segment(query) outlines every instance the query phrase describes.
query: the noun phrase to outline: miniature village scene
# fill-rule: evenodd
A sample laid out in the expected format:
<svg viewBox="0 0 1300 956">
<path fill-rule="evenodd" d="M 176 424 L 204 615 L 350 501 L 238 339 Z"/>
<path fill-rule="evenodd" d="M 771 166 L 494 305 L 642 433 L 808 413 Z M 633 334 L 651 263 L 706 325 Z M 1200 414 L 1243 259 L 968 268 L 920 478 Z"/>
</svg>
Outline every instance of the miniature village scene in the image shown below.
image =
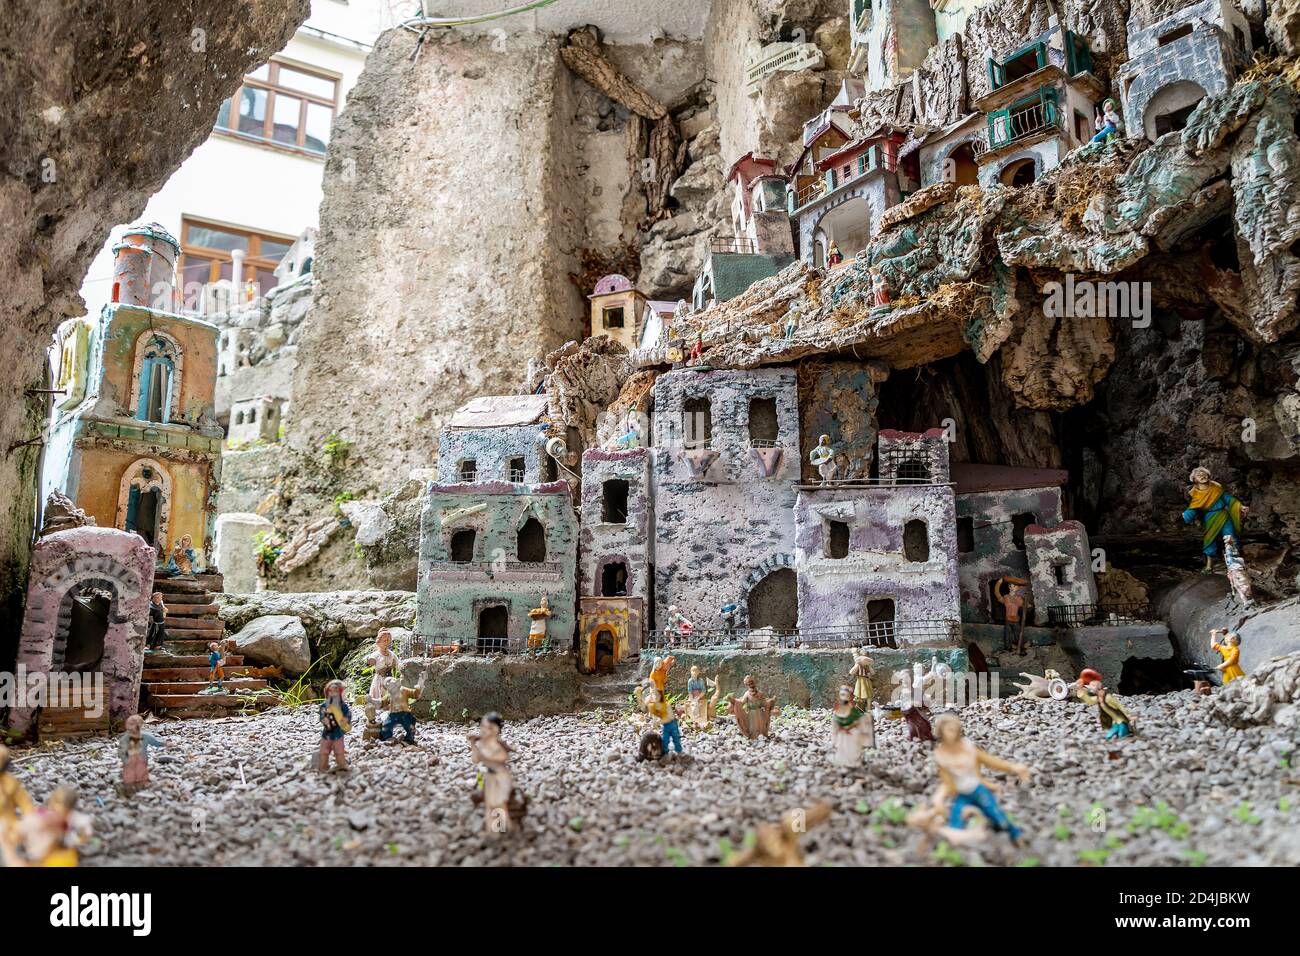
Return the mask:
<svg viewBox="0 0 1300 956">
<path fill-rule="evenodd" d="M 137 0 L 135 13 L 91 38 L 52 12 L 0 56 L 102 61 L 84 102 L 53 86 L 11 92 L 11 288 L 0 340 L 12 372 L 1 420 L 0 858 L 5 866 L 1300 866 L 1300 2 L 1248 0 L 540 0 L 258 0 L 235 20 L 214 0 L 173 18 L 157 0 Z M 316 177 L 292 229 L 250 221 L 289 192 L 296 161 Z M 264 162 L 227 189 L 186 170 L 238 165 L 222 149 Z M 372 33 L 350 37 L 338 6 Z M 353 65 L 311 63 L 317 47 Z"/>
</svg>

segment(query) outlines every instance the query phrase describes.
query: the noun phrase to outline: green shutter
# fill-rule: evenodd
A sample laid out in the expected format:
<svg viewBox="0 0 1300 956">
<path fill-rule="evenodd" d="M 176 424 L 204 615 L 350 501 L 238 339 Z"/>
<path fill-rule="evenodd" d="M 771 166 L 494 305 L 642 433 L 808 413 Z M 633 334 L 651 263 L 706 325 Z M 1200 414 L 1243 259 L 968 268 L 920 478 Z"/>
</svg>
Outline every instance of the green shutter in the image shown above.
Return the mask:
<svg viewBox="0 0 1300 956">
<path fill-rule="evenodd" d="M 124 526 L 124 530 L 130 532 L 136 530 L 137 517 L 141 491 L 140 486 L 132 485 L 129 491 L 127 510 Z"/>
</svg>

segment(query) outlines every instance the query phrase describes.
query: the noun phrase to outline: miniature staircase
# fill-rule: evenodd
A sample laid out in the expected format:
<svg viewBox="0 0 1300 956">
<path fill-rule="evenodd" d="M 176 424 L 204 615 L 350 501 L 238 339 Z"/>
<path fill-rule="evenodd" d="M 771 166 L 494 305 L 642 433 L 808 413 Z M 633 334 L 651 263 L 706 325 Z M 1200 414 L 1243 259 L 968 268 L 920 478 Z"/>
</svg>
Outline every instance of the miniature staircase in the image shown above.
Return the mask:
<svg viewBox="0 0 1300 956">
<path fill-rule="evenodd" d="M 611 672 L 592 675 L 583 679 L 582 686 L 588 709 L 600 709 L 606 711 L 624 711 L 628 706 L 629 696 L 640 682 L 639 661 L 634 658 L 620 661 Z"/>
<path fill-rule="evenodd" d="M 155 579 L 154 590 L 161 592 L 168 610 L 165 621 L 168 638 L 160 651 L 146 654 L 141 686 L 143 705 L 160 715 L 176 718 L 218 717 L 251 706 L 268 706 L 272 701 L 250 703 L 247 692 L 266 689 L 268 678 L 281 676 L 278 667 L 261 668 L 245 666 L 242 656 L 228 655 L 225 667 L 224 694 L 201 694 L 208 686 L 208 644 L 225 637 L 225 629 L 212 596 L 224 589 L 221 574 L 200 574 L 192 576 Z"/>
</svg>

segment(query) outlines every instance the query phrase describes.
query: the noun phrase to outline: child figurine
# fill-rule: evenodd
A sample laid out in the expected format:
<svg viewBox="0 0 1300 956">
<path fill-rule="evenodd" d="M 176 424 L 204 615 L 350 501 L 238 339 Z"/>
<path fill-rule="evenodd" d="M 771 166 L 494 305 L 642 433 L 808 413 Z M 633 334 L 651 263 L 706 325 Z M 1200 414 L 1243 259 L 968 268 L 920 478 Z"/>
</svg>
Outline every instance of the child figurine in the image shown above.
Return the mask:
<svg viewBox="0 0 1300 956">
<path fill-rule="evenodd" d="M 727 862 L 728 866 L 797 867 L 804 865 L 804 858 L 799 845 L 800 837 L 809 829 L 825 821 L 830 816 L 831 808 L 828 803 L 820 802 L 808 808 L 806 812 L 795 810 L 787 812 L 779 824 L 763 823 L 757 827 L 753 844 L 730 858 Z"/>
<path fill-rule="evenodd" d="M 1097 131 L 1090 143 L 1105 142 L 1118 135 L 1123 126 L 1118 110 L 1116 102 L 1113 98 L 1107 98 L 1103 103 L 1100 111 L 1096 116 L 1094 125 Z"/>
<path fill-rule="evenodd" d="M 1030 771 L 1025 765 L 1000 759 L 981 749 L 965 738 L 959 717 L 953 711 L 938 715 L 934 723 L 937 739 L 933 749 L 940 785 L 933 798 L 935 807 L 940 809 L 943 801 L 951 798 L 948 825 L 952 830 L 962 830 L 966 828 L 965 811 L 969 806 L 978 810 L 996 830 L 1007 832 L 1013 844 L 1018 844 L 1021 832 L 999 807 L 991 789 L 982 779 L 983 768 L 1015 774 L 1022 781 L 1028 781 Z"/>
<path fill-rule="evenodd" d="M 512 828 L 511 800 L 513 789 L 513 780 L 508 764 L 511 748 L 501 739 L 502 719 L 497 713 L 492 712 L 485 715 L 480 722 L 479 733 L 467 735 L 471 748 L 471 759 L 483 767 L 483 786 L 481 798 L 485 812 L 484 830 L 491 832 L 505 832 Z"/>
<path fill-rule="evenodd" d="M 642 701 L 648 716 L 660 726 L 661 745 L 663 754 L 667 755 L 671 744 L 680 755 L 683 751 L 679 723 L 681 708 L 668 703 L 662 691 L 652 683 L 643 692 Z"/>
<path fill-rule="evenodd" d="M 873 692 L 874 661 L 867 653 L 868 648 L 865 646 L 853 652 L 854 663 L 848 675 L 856 679 L 853 686 L 854 704 L 860 708 L 870 708 Z"/>
<path fill-rule="evenodd" d="M 764 698 L 761 694 L 754 677 L 747 675 L 743 678 L 745 693 L 738 699 L 733 693 L 729 698 L 731 702 L 731 711 L 741 732 L 746 738 L 753 740 L 761 736 L 770 736 L 770 722 L 772 714 L 777 710 L 775 698 Z"/>
<path fill-rule="evenodd" d="M 1210 471 L 1201 465 L 1190 473 L 1191 485 L 1188 490 L 1189 506 L 1182 513 L 1183 521 L 1189 524 L 1200 517 L 1203 525 L 1202 553 L 1206 556 L 1203 572 L 1212 572 L 1213 560 L 1218 552 L 1221 539 L 1230 537 L 1235 539 L 1241 529 L 1243 516 L 1249 510 L 1236 498 L 1224 490 L 1221 484 L 1212 480 Z"/>
<path fill-rule="evenodd" d="M 24 787 L 9 771 L 10 761 L 10 750 L 0 743 L 0 841 L 18 824 L 19 814 L 26 815 L 32 812 L 33 804 Z"/>
<path fill-rule="evenodd" d="M 539 652 L 544 650 L 548 647 L 547 634 L 547 621 L 552 615 L 546 594 L 543 594 L 538 607 L 529 610 L 530 626 L 527 641 L 527 647 L 529 651 Z"/>
<path fill-rule="evenodd" d="M 167 611 L 161 592 L 154 592 L 151 596 L 151 600 L 148 609 L 148 624 L 146 640 L 146 653 L 156 653 L 167 639 L 167 634 L 165 626 Z"/>
<path fill-rule="evenodd" d="M 158 738 L 142 730 L 143 719 L 136 713 L 127 717 L 124 722 L 125 730 L 119 737 L 119 753 L 123 764 L 121 777 L 123 792 L 127 795 L 132 795 L 149 785 L 149 766 L 148 751 L 150 747 L 162 748 L 166 745 Z"/>
<path fill-rule="evenodd" d="M 829 435 L 824 434 L 819 437 L 818 444 L 809 452 L 809 461 L 817 470 L 821 478 L 821 484 L 825 485 L 836 477 L 835 453 L 830 443 Z"/>
<path fill-rule="evenodd" d="M 853 688 L 844 684 L 839 690 L 836 704 L 832 710 L 832 762 L 837 766 L 848 768 L 861 767 L 863 751 L 874 747 L 874 723 L 870 711 L 861 709 L 855 704 Z"/>
<path fill-rule="evenodd" d="M 208 687 L 201 693 L 208 694 L 217 694 L 224 693 L 224 687 L 225 641 L 214 641 L 209 643 L 209 653 L 208 657 L 210 669 Z"/>
<path fill-rule="evenodd" d="M 698 665 L 692 665 L 687 683 L 687 702 L 685 712 L 686 717 L 696 729 L 707 730 L 711 728 L 716 714 L 716 707 L 720 694 L 720 675 L 712 679 L 704 678 Z M 708 687 L 714 688 L 712 698 L 705 697 Z"/>
<path fill-rule="evenodd" d="M 75 867 L 78 863 L 77 847 L 87 839 L 91 830 L 90 817 L 76 810 L 77 794 L 73 788 L 60 787 L 51 794 L 45 805 L 24 814 L 17 826 L 10 829 L 1 847 L 6 866 Z"/>
<path fill-rule="evenodd" d="M 401 727 L 403 732 L 401 743 L 409 745 L 415 745 L 415 719 L 411 709 L 411 703 L 422 695 L 425 687 L 427 672 L 422 672 L 415 688 L 401 686 L 400 676 L 390 677 L 385 680 L 384 693 L 389 705 L 389 710 L 379 734 L 379 740 L 385 741 L 393 738 L 397 727 Z"/>
<path fill-rule="evenodd" d="M 325 684 L 325 700 L 319 705 L 318 712 L 322 730 L 316 770 L 323 772 L 330 770 L 330 756 L 333 755 L 335 770 L 348 771 L 345 748 L 345 736 L 350 730 L 351 711 L 344 699 L 345 685 L 342 680 L 334 679 Z"/>
<path fill-rule="evenodd" d="M 1136 727 L 1119 699 L 1104 689 L 1100 673 L 1092 669 L 1084 669 L 1072 687 L 1077 697 L 1085 703 L 1097 706 L 1100 724 L 1105 731 L 1105 740 L 1125 737 L 1136 734 Z"/>
<path fill-rule="evenodd" d="M 366 697 L 377 702 L 381 701 L 384 693 L 384 682 L 398 664 L 397 656 L 392 652 L 392 631 L 386 627 L 380 629 L 376 637 L 376 652 L 365 659 L 365 663 L 373 668 L 373 674 Z"/>
<path fill-rule="evenodd" d="M 682 643 L 692 635 L 694 630 L 694 624 L 686 618 L 675 605 L 670 605 L 668 609 L 667 625 L 666 632 L 670 643 L 675 644 Z"/>
<path fill-rule="evenodd" d="M 1248 571 L 1244 560 L 1237 547 L 1235 537 L 1231 535 L 1224 535 L 1223 540 L 1224 557 L 1227 575 L 1231 589 L 1239 604 L 1243 607 L 1249 607 L 1253 601 L 1253 592 Z"/>
<path fill-rule="evenodd" d="M 1223 662 L 1215 668 L 1221 673 L 1222 681 L 1224 685 L 1245 676 L 1244 672 L 1239 663 L 1240 653 L 1240 636 L 1235 632 L 1229 632 L 1224 629 L 1213 629 L 1210 633 L 1212 643 L 1211 647 L 1221 655 Z M 1215 640 L 1216 635 L 1224 635 L 1222 642 Z"/>
</svg>

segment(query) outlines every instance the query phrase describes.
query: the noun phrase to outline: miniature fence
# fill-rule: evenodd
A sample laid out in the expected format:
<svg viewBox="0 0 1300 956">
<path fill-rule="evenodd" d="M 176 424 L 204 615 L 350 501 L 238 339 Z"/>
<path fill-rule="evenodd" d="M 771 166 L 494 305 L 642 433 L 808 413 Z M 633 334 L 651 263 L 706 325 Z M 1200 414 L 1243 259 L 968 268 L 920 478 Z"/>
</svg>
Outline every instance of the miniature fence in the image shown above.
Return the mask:
<svg viewBox="0 0 1300 956">
<path fill-rule="evenodd" d="M 711 237 L 710 242 L 710 251 L 716 253 L 751 254 L 755 254 L 759 252 L 756 240 L 747 238 Z"/>
<path fill-rule="evenodd" d="M 824 55 L 814 43 L 773 43 L 764 47 L 761 56 L 748 64 L 746 68 L 747 88 L 751 95 L 756 95 L 763 79 L 773 73 L 780 70 L 794 71 L 820 67 L 824 62 Z"/>
<path fill-rule="evenodd" d="M 402 642 L 400 657 L 405 658 L 428 658 L 456 654 L 479 656 L 506 655 L 526 656 L 564 653 L 566 649 L 562 647 L 550 636 L 541 640 L 528 639 L 516 641 L 509 638 L 491 637 L 478 637 L 472 642 L 462 641 L 443 641 L 413 637 Z"/>
<path fill-rule="evenodd" d="M 1059 129 L 1062 122 L 1061 111 L 1054 102 L 1040 97 L 1033 103 L 1020 107 L 996 112 L 990 115 L 988 124 L 982 131 L 982 144 L 974 149 L 977 155 L 989 149 L 997 149 L 1023 138 L 1052 129 Z"/>
<path fill-rule="evenodd" d="M 853 175 L 847 177 L 837 176 L 833 186 L 822 176 L 797 191 L 795 206 L 796 210 L 828 196 L 849 184 L 878 171 L 892 172 L 896 170 L 896 164 L 893 154 L 885 152 L 879 162 L 871 162 L 865 166 L 855 163 Z"/>
<path fill-rule="evenodd" d="M 657 629 L 650 631 L 642 641 L 642 651 L 778 649 L 833 649 L 865 646 L 895 648 L 902 644 L 945 643 L 957 642 L 962 634 L 959 620 L 882 621 L 863 624 L 799 629 L 697 628 L 687 635 L 672 629 Z"/>
<path fill-rule="evenodd" d="M 1049 625 L 1063 627 L 1105 626 L 1150 623 L 1158 620 L 1149 604 L 1135 603 L 1116 603 L 1110 604 L 1061 605 L 1046 608 Z"/>
</svg>

